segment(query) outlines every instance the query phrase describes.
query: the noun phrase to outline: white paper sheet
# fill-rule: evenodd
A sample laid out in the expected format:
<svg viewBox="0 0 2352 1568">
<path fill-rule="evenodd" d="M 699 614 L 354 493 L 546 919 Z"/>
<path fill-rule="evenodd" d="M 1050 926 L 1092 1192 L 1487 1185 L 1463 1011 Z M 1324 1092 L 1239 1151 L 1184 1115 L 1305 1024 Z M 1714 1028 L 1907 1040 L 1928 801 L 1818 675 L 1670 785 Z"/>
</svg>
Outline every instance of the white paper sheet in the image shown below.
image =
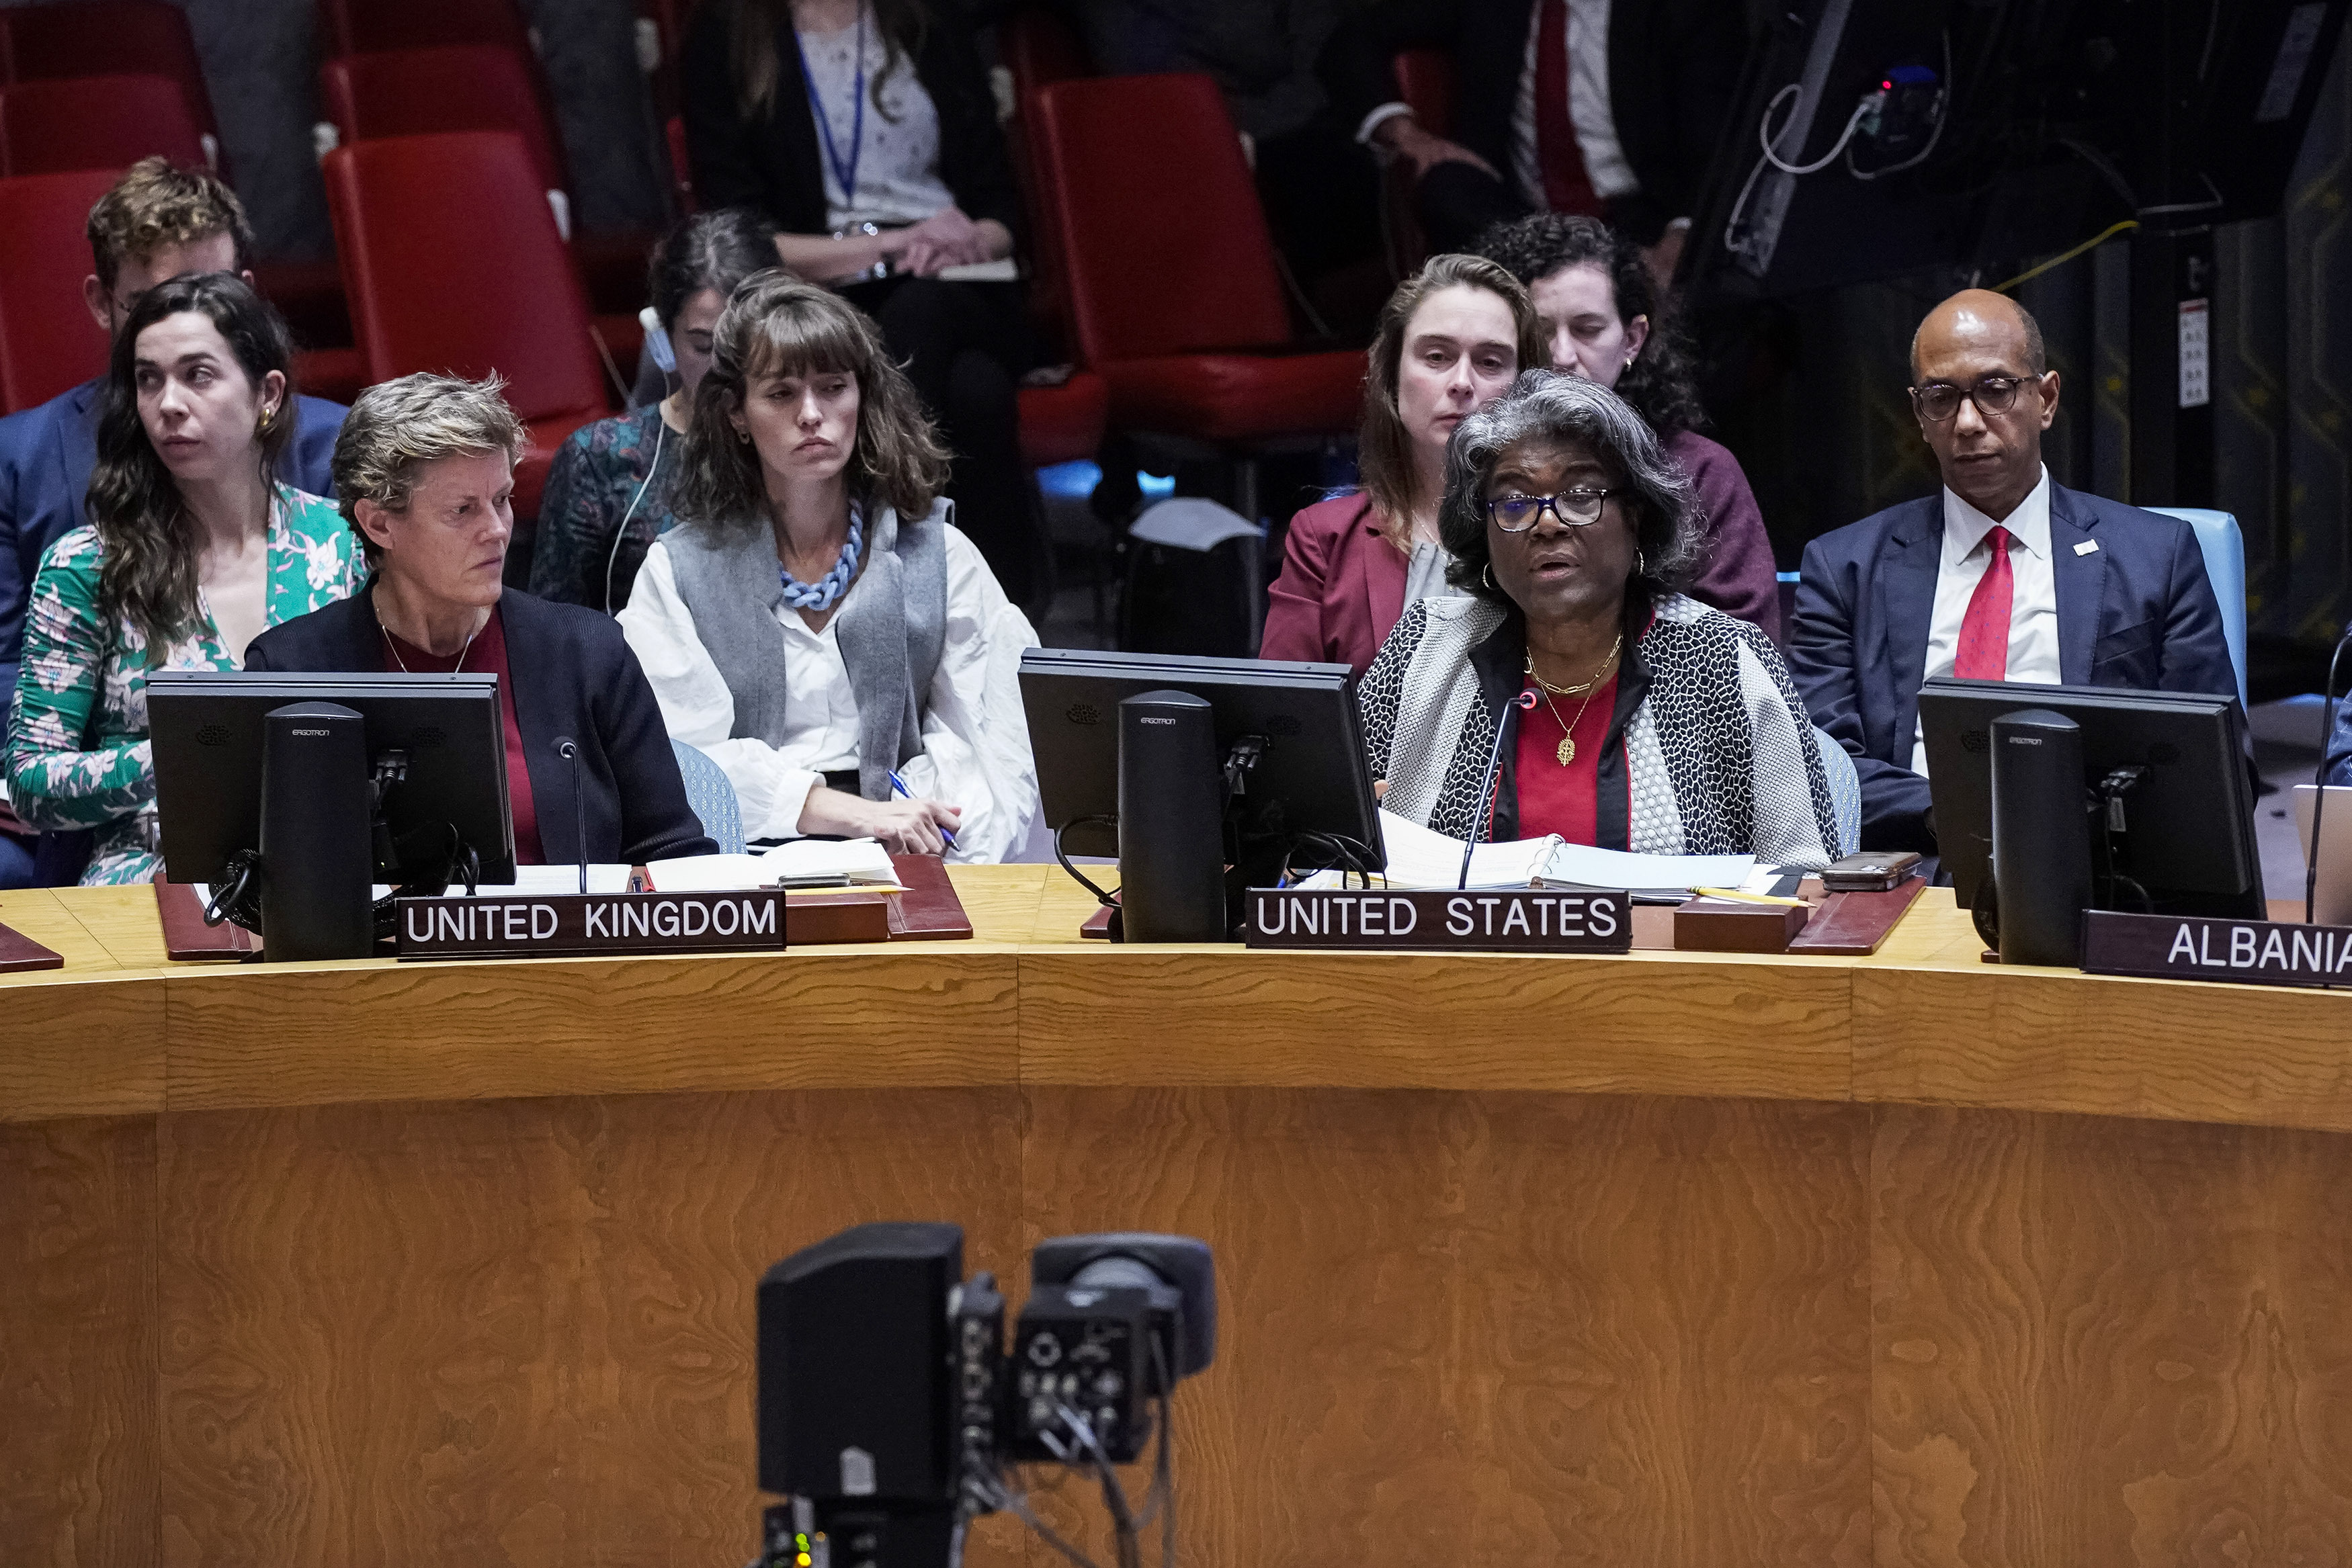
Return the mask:
<svg viewBox="0 0 2352 1568">
<path fill-rule="evenodd" d="M 1382 810 L 1379 818 L 1388 861 L 1385 880 L 1392 887 L 1441 890 L 1456 886 L 1462 872 L 1464 841 Z M 1480 845 L 1473 852 L 1467 885 L 1472 887 L 1529 886 L 1560 841 L 1556 836 Z"/>
<path fill-rule="evenodd" d="M 804 839 L 785 841 L 757 856 L 772 881 L 778 877 L 802 878 L 843 875 L 857 883 L 895 884 L 898 879 L 888 852 L 871 838 L 836 841 Z"/>
<path fill-rule="evenodd" d="M 1555 851 L 1543 874 L 1547 881 L 1627 890 L 1685 890 L 1699 886 L 1738 888 L 1757 865 L 1749 855 L 1685 856 L 1633 853 L 1562 843 Z"/>
<path fill-rule="evenodd" d="M 479 883 L 475 895 L 484 897 L 525 897 L 555 894 L 579 894 L 579 865 L 575 863 L 518 866 L 516 882 L 507 884 Z M 588 892 L 593 894 L 610 894 L 628 892 L 630 865 L 592 862 L 588 866 Z M 444 897 L 467 897 L 465 883 L 458 882 L 445 890 Z"/>
</svg>

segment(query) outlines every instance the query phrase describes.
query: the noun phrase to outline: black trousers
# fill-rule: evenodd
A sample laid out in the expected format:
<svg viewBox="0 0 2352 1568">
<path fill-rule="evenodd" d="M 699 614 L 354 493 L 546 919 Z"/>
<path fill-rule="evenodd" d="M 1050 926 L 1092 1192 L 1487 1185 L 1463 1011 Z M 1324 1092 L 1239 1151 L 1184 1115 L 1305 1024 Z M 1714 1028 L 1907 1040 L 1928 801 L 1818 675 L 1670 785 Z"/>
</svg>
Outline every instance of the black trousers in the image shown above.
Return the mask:
<svg viewBox="0 0 2352 1568">
<path fill-rule="evenodd" d="M 1436 165 L 1424 173 L 1415 187 L 1415 205 L 1431 254 L 1473 251 L 1481 234 L 1492 224 L 1509 221 L 1533 210 L 1507 183 L 1466 163 L 1450 162 Z"/>
<path fill-rule="evenodd" d="M 954 458 L 950 493 L 956 504 L 956 523 L 978 546 L 1006 594 L 1016 605 L 1034 607 L 1047 584 L 1043 522 L 1018 447 L 1018 378 L 1034 364 L 1034 351 L 1020 284 L 967 283 L 905 277 L 850 285 L 843 295 L 877 319 L 891 354 L 901 363 Z"/>
<path fill-rule="evenodd" d="M 1333 270 L 1381 255 L 1379 174 L 1375 164 L 1347 131 L 1326 117 L 1318 117 L 1296 130 L 1257 141 L 1255 180 L 1275 243 L 1304 287 Z"/>
</svg>

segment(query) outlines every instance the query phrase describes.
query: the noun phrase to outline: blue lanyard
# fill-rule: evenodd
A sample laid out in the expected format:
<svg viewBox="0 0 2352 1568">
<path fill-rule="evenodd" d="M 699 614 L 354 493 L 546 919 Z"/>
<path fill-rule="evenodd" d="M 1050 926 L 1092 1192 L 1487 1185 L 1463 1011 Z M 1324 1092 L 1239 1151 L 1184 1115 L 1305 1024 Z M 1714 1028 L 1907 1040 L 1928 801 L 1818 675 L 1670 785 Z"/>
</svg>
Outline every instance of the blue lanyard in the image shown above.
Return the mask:
<svg viewBox="0 0 2352 1568">
<path fill-rule="evenodd" d="M 805 49 L 796 27 L 794 33 L 808 101 L 821 138 L 824 153 L 843 193 L 845 212 L 854 207 L 857 170 L 862 152 L 864 110 L 866 104 L 866 76 L 863 58 L 866 35 L 866 7 L 859 5 L 855 77 L 853 126 L 849 157 L 845 164 L 839 154 L 827 115 L 815 89 Z"/>
</svg>

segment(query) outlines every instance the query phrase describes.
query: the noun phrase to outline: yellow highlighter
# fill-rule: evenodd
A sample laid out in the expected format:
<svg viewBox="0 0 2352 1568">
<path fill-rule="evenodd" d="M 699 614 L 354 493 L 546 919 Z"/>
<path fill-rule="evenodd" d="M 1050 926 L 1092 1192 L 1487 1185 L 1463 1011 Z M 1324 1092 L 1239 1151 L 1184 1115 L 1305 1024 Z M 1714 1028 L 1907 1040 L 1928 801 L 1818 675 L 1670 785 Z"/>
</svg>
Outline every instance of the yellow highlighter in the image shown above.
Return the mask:
<svg viewBox="0 0 2352 1568">
<path fill-rule="evenodd" d="M 1799 898 L 1754 894 L 1733 889 L 1707 887 L 1696 887 L 1691 890 L 1697 896 L 1729 900 L 1738 902 L 1783 906 L 1804 906 L 1808 902 Z"/>
</svg>

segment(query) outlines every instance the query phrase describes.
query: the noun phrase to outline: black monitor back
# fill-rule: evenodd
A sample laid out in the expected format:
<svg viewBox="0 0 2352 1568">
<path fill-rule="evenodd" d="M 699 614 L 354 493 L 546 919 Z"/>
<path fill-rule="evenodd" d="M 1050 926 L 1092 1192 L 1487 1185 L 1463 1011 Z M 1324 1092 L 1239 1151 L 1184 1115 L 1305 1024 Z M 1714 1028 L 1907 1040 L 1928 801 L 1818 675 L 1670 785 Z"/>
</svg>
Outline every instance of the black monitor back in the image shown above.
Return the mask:
<svg viewBox="0 0 2352 1568">
<path fill-rule="evenodd" d="M 1990 871 L 1990 724 L 2002 715 L 2032 707 L 2058 712 L 2082 727 L 2086 786 L 2126 765 L 2145 765 L 2147 774 L 2125 802 L 2132 878 L 2147 886 L 2158 913 L 2261 917 L 2266 909 L 2245 757 L 2244 719 L 2233 697 L 1935 677 L 1923 684 L 1919 707 L 1927 757 L 1938 848 L 1962 908 L 1971 908 Z"/>
<path fill-rule="evenodd" d="M 1220 756 L 1245 736 L 1263 736 L 1266 747 L 1246 784 L 1250 802 L 1281 801 L 1286 829 L 1350 838 L 1374 852 L 1373 869 L 1385 864 L 1351 669 L 1343 664 L 1122 653 L 1090 650 L 1032 649 L 1024 654 L 1020 678 L 1047 825 L 1055 829 L 1082 818 L 1116 815 L 1118 808 L 1118 703 L 1128 697 L 1160 689 L 1188 692 L 1212 704 Z M 1092 823 L 1070 831 L 1062 846 L 1070 854 L 1116 855 L 1116 830 Z"/>
<path fill-rule="evenodd" d="M 365 720 L 370 757 L 397 748 L 408 753 L 407 780 L 388 793 L 383 814 L 394 837 L 437 821 L 448 821 L 479 857 L 481 881 L 497 884 L 514 881 L 514 850 L 497 675 L 487 674 L 293 674 L 229 671 L 157 672 L 148 676 L 147 700 L 158 796 L 161 840 L 167 874 L 175 882 L 209 883 L 225 880 L 228 858 L 239 850 L 258 848 L 264 716 L 275 708 L 297 702 L 329 701 L 358 711 Z"/>
</svg>

